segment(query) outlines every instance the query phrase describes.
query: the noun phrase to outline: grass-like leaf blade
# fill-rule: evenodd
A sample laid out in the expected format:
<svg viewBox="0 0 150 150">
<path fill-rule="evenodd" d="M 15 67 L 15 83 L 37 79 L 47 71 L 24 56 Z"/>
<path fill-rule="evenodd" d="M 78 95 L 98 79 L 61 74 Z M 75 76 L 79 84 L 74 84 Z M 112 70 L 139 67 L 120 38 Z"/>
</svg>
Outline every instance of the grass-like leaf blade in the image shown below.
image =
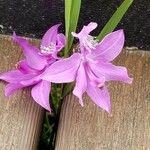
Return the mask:
<svg viewBox="0 0 150 150">
<path fill-rule="evenodd" d="M 133 0 L 125 0 L 116 11 L 104 27 L 100 33 L 97 37 L 97 38 L 100 42 L 104 37 L 105 36 L 109 33 L 113 31 L 121 20 L 124 15 L 130 6 L 132 4 Z"/>
<path fill-rule="evenodd" d="M 70 16 L 71 10 L 72 0 L 65 0 L 65 34 L 68 39 L 69 30 L 70 26 Z"/>
<path fill-rule="evenodd" d="M 66 58 L 69 54 L 69 51 L 72 45 L 73 39 L 73 35 L 72 37 L 71 32 L 75 32 L 76 30 L 77 25 L 80 12 L 81 2 L 81 0 L 65 0 L 65 20 L 66 30 L 65 34 L 66 32 L 67 42 L 68 40 L 67 45 L 65 49 L 65 53 L 64 55 Z"/>
</svg>

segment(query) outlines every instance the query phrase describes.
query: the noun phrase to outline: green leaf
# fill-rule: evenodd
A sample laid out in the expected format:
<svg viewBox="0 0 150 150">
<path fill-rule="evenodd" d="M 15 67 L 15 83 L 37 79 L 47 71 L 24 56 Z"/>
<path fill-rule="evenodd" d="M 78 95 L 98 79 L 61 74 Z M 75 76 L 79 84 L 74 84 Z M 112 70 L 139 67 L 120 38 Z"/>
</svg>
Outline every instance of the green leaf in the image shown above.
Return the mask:
<svg viewBox="0 0 150 150">
<path fill-rule="evenodd" d="M 65 34 L 68 39 L 69 30 L 70 26 L 70 18 L 71 8 L 72 0 L 65 0 Z"/>
<path fill-rule="evenodd" d="M 51 105 L 54 115 L 56 115 L 60 106 L 61 100 L 61 85 L 59 84 L 52 84 L 51 89 Z"/>
<path fill-rule="evenodd" d="M 116 11 L 104 27 L 98 36 L 97 39 L 100 41 L 109 33 L 113 31 L 116 27 L 126 12 L 130 6 L 132 4 L 133 0 L 125 0 Z"/>
<path fill-rule="evenodd" d="M 72 37 L 71 32 L 75 32 L 76 30 L 77 25 L 80 12 L 81 2 L 81 0 L 65 0 L 65 32 L 67 39 L 67 44 L 65 48 L 64 56 L 67 57 L 69 55 L 69 51 L 72 45 L 73 41 L 73 35 Z"/>
</svg>

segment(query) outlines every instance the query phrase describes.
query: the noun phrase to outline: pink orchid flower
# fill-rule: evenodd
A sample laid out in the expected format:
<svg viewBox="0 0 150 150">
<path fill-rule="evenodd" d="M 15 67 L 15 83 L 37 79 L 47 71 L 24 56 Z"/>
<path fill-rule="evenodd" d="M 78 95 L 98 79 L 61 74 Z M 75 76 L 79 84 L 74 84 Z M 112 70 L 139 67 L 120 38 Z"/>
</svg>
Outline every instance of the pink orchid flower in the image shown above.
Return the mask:
<svg viewBox="0 0 150 150">
<path fill-rule="evenodd" d="M 90 97 L 92 101 L 97 105 L 108 112 L 110 112 L 111 108 L 110 103 L 110 99 L 107 87 L 107 82 L 112 80 L 116 80 L 131 84 L 132 82 L 132 78 L 128 77 L 127 70 L 125 67 L 117 66 L 114 65 L 110 62 L 114 59 L 120 54 L 124 45 L 124 34 L 123 30 L 116 31 L 109 34 L 99 43 L 89 34 L 92 30 L 96 28 L 97 24 L 95 23 L 91 23 L 86 26 L 85 25 L 79 34 L 73 33 L 75 37 L 79 38 L 80 46 L 80 52 L 74 53 L 71 57 L 57 61 L 46 69 L 43 75 L 42 79 L 56 83 L 64 83 L 71 82 L 76 80 L 76 84 L 74 89 L 73 94 L 79 98 L 79 102 L 83 107 L 83 101 L 82 96 L 85 91 Z"/>
<path fill-rule="evenodd" d="M 31 93 L 34 100 L 40 105 L 46 109 L 50 111 L 49 97 L 49 93 L 51 88 L 51 83 L 40 78 L 40 76 L 47 68 L 49 66 L 56 61 L 57 57 L 57 53 L 63 48 L 66 42 L 66 39 L 64 35 L 60 33 L 58 33 L 58 27 L 61 25 L 56 25 L 52 27 L 44 34 L 43 39 L 42 38 L 40 49 L 37 48 L 28 43 L 28 41 L 20 37 L 16 36 L 15 32 L 13 35 L 13 40 L 20 45 L 26 58 L 25 59 L 20 61 L 17 65 L 17 69 L 4 73 L 0 75 L 0 79 L 5 81 L 8 82 L 8 83 L 5 89 L 5 95 L 8 96 L 15 92 L 17 90 L 28 86 L 32 86 L 32 90 Z"/>
</svg>

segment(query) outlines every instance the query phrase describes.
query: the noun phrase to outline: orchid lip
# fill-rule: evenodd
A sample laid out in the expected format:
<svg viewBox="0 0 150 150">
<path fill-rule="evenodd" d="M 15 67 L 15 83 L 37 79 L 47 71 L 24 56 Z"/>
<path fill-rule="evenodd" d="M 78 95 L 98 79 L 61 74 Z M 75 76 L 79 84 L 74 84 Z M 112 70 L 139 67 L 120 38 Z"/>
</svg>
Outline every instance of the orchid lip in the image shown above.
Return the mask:
<svg viewBox="0 0 150 150">
<path fill-rule="evenodd" d="M 92 72 L 88 66 L 87 67 L 87 74 L 89 78 L 90 82 L 91 85 L 95 87 L 99 87 L 99 88 L 103 87 L 105 82 L 105 78 L 103 77 L 99 78 Z"/>
</svg>

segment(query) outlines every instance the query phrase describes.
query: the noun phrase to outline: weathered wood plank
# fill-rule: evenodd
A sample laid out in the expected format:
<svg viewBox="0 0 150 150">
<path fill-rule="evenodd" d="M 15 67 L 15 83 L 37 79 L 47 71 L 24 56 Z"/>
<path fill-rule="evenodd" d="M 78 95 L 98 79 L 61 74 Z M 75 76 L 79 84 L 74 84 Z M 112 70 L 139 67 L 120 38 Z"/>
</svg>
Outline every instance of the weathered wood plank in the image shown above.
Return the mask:
<svg viewBox="0 0 150 150">
<path fill-rule="evenodd" d="M 1 81 L 0 82 L 0 150 L 37 150 L 42 121 L 43 115 L 43 109 L 34 102 L 31 97 L 29 89 L 21 90 L 9 98 L 5 97 L 4 94 L 4 89 L 5 83 Z M 0 62 L 1 60 L 0 67 L 0 72 L 4 72 L 10 70 L 15 67 L 16 62 L 21 59 L 22 55 L 22 53 L 19 47 L 14 44 L 8 36 L 4 36 L 0 35 Z M 36 40 L 31 40 L 32 43 L 33 41 L 37 44 L 40 43 Z"/>
<path fill-rule="evenodd" d="M 85 102 L 85 107 L 81 108 L 78 102 L 78 99 L 73 96 L 74 95 L 69 95 L 64 101 L 62 106 L 57 137 L 56 146 L 55 150 L 150 150 L 150 52 L 140 51 L 126 51 L 116 60 L 117 64 L 127 66 L 130 73 L 134 76 L 134 81 L 132 85 L 127 85 L 114 82 L 109 85 L 111 95 L 112 105 L 112 116 L 110 116 L 106 113 L 94 105 L 86 95 L 84 96 Z"/>
</svg>

